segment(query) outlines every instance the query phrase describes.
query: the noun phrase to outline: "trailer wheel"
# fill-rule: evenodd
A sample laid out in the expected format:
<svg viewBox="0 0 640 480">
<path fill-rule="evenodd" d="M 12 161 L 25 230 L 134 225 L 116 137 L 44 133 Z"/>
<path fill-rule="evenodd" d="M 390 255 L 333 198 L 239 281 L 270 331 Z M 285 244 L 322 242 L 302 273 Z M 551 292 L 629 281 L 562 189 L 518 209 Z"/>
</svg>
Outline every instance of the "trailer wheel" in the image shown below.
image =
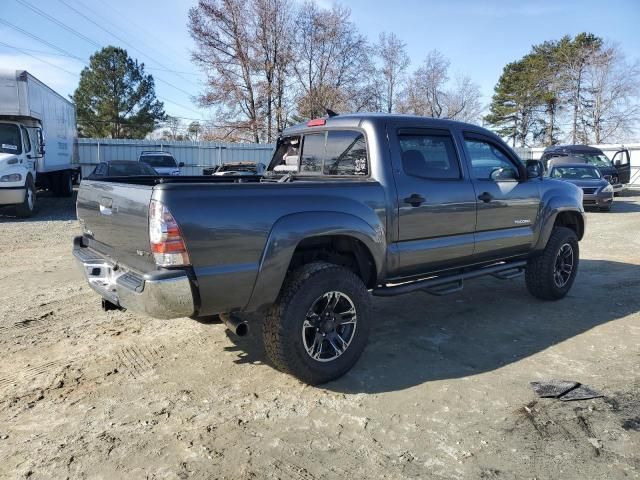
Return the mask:
<svg viewBox="0 0 640 480">
<path fill-rule="evenodd" d="M 59 195 L 63 197 L 68 197 L 72 196 L 73 192 L 73 179 L 70 171 L 66 171 L 61 173 L 58 177 L 59 191 Z"/>
<path fill-rule="evenodd" d="M 341 266 L 322 262 L 303 265 L 288 277 L 276 302 L 269 310 L 266 316 L 263 331 L 266 353 L 277 368 L 296 377 L 303 382 L 313 385 L 324 383 L 342 376 L 354 366 L 364 349 L 368 338 L 370 318 L 370 296 L 362 280 L 351 271 Z"/>
<path fill-rule="evenodd" d="M 26 191 L 25 198 L 22 204 L 16 205 L 16 212 L 18 217 L 22 218 L 26 218 L 30 217 L 35 213 L 36 203 L 36 191 L 34 182 L 32 177 L 29 175 L 26 182 Z"/>
</svg>

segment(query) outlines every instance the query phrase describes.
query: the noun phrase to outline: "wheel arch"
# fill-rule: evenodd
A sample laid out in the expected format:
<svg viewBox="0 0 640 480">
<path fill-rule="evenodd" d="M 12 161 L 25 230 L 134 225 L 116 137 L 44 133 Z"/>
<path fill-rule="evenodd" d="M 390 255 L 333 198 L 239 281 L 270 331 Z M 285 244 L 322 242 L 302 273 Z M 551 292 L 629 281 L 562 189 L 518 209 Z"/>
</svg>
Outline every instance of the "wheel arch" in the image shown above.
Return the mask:
<svg viewBox="0 0 640 480">
<path fill-rule="evenodd" d="M 261 310 L 274 302 L 277 298 L 288 273 L 299 266 L 316 261 L 323 261 L 349 267 L 361 278 L 367 287 L 372 288 L 383 274 L 384 259 L 386 254 L 386 241 L 382 224 L 372 226 L 364 220 L 351 214 L 336 212 L 309 212 L 285 216 L 275 223 L 268 237 L 260 263 L 259 269 L 251 296 L 244 310 L 249 311 Z"/>
<path fill-rule="evenodd" d="M 560 226 L 566 227 L 573 230 L 579 240 L 583 240 L 585 229 L 585 220 L 583 211 L 572 208 L 560 207 L 549 210 L 544 217 L 537 244 L 533 250 L 539 251 L 544 250 L 555 227 Z"/>
</svg>

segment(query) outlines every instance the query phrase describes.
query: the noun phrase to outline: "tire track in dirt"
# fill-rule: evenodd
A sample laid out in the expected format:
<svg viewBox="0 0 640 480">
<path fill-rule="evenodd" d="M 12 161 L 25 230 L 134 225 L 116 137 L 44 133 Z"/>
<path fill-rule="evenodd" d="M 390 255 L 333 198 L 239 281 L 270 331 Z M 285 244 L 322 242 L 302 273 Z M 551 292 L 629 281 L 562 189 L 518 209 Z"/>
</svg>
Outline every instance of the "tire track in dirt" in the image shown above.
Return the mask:
<svg viewBox="0 0 640 480">
<path fill-rule="evenodd" d="M 135 345 L 131 344 L 120 347 L 115 354 L 118 365 L 126 371 L 130 377 L 136 379 L 153 374 L 157 365 L 164 357 L 164 346 L 144 345 Z"/>
<path fill-rule="evenodd" d="M 19 372 L 5 376 L 0 378 L 0 390 L 18 383 L 36 378 L 46 374 L 52 373 L 61 366 L 68 363 L 66 360 L 60 359 L 45 362 L 37 365 L 27 367 Z"/>
</svg>

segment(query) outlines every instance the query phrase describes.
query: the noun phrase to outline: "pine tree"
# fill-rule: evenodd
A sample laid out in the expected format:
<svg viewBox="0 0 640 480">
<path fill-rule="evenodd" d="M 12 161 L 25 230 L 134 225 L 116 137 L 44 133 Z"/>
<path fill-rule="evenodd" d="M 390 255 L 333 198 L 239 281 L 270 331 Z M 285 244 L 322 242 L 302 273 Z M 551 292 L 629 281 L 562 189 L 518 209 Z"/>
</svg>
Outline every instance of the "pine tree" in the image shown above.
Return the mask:
<svg viewBox="0 0 640 480">
<path fill-rule="evenodd" d="M 163 103 L 156 99 L 153 76 L 144 74 L 144 65 L 130 58 L 125 49 L 109 46 L 91 56 L 89 66 L 82 71 L 79 85 L 72 97 L 77 109 L 77 118 L 79 134 L 85 137 L 143 138 L 154 129 L 157 123 L 165 119 Z"/>
</svg>

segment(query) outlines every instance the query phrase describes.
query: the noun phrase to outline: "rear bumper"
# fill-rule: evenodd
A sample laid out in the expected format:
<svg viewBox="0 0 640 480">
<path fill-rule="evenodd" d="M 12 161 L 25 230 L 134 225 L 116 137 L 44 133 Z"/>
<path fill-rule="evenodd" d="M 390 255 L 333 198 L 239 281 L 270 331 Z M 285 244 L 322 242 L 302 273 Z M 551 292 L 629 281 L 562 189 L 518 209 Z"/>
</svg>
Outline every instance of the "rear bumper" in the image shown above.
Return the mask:
<svg viewBox="0 0 640 480">
<path fill-rule="evenodd" d="M 20 204 L 24 202 L 26 191 L 25 186 L 21 187 L 0 187 L 0 205 L 9 205 Z"/>
<path fill-rule="evenodd" d="M 117 265 L 106 257 L 82 244 L 82 236 L 74 239 L 73 253 L 91 288 L 108 301 L 123 308 L 148 315 L 155 318 L 167 319 L 192 316 L 195 310 L 193 294 L 190 281 L 185 271 L 177 270 L 160 270 L 142 275 L 127 269 L 123 266 Z"/>
</svg>

